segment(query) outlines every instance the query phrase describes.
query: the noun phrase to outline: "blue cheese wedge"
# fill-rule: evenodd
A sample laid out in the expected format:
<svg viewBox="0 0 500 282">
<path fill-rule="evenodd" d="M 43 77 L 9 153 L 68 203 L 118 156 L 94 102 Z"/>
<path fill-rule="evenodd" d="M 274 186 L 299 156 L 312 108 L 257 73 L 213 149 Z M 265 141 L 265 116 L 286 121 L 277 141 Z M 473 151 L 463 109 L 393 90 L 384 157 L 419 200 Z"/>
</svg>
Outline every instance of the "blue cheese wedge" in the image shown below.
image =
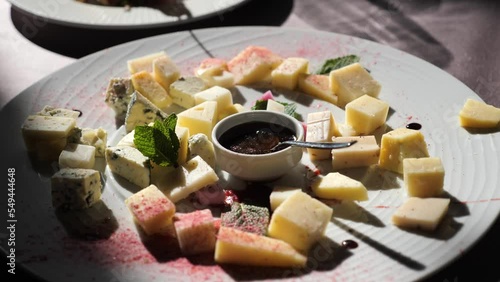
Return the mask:
<svg viewBox="0 0 500 282">
<path fill-rule="evenodd" d="M 135 90 L 132 83 L 130 78 L 112 78 L 109 82 L 106 92 L 105 102 L 108 106 L 114 110 L 116 118 L 120 120 L 124 119 L 126 115 L 128 106 L 132 95 Z"/>
<path fill-rule="evenodd" d="M 215 170 L 215 152 L 213 144 L 204 133 L 197 133 L 197 134 L 191 135 L 188 140 L 188 151 L 189 159 L 199 156 L 208 164 Z"/>
<path fill-rule="evenodd" d="M 96 151 L 95 147 L 91 146 L 73 143 L 69 143 L 61 153 L 59 157 L 59 168 L 83 168 L 90 169 L 94 167 L 95 163 L 95 151 Z"/>
<path fill-rule="evenodd" d="M 108 147 L 106 150 L 106 161 L 108 166 L 112 172 L 122 177 L 132 183 L 142 188 L 149 186 L 151 181 L 150 172 L 150 160 L 137 149 L 132 147 Z"/>
<path fill-rule="evenodd" d="M 51 179 L 52 201 L 53 208 L 60 208 L 72 210 L 76 210 L 88 208 L 101 199 L 101 191 L 102 185 L 99 171 L 91 169 L 73 168 L 63 168 L 54 174 Z"/>
<path fill-rule="evenodd" d="M 125 124 L 126 132 L 130 132 L 135 129 L 136 126 L 143 125 L 147 125 L 156 120 L 162 120 L 168 117 L 166 113 L 161 110 L 155 105 L 141 94 L 138 92 L 134 92 L 130 101 L 127 112 L 125 120 Z"/>
<path fill-rule="evenodd" d="M 42 110 L 37 113 L 37 115 L 48 116 L 66 117 L 76 119 L 79 117 L 80 113 L 81 112 L 73 110 L 62 108 L 57 108 L 52 106 L 46 105 Z"/>
</svg>

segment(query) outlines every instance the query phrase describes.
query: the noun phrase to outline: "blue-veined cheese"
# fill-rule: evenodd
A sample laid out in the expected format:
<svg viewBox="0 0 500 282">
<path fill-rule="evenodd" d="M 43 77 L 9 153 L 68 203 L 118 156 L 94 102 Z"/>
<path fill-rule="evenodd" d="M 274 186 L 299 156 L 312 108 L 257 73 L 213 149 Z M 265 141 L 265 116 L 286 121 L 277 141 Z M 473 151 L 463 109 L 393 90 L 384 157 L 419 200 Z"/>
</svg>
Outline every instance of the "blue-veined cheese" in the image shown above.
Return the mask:
<svg viewBox="0 0 500 282">
<path fill-rule="evenodd" d="M 109 82 L 106 92 L 105 102 L 108 106 L 114 110 L 117 119 L 122 120 L 125 118 L 127 111 L 128 105 L 131 99 L 132 94 L 135 90 L 132 83 L 130 78 L 112 78 Z"/>
<path fill-rule="evenodd" d="M 150 160 L 137 149 L 132 147 L 108 147 L 106 150 L 106 161 L 108 166 L 112 172 L 122 177 L 132 183 L 142 188 L 146 187 L 150 185 Z"/>
<path fill-rule="evenodd" d="M 84 209 L 90 207 L 101 198 L 101 190 L 102 186 L 100 172 L 92 169 L 72 168 L 63 168 L 54 174 L 51 179 L 52 199 L 52 204 L 54 208 L 75 209 Z"/>
<path fill-rule="evenodd" d="M 96 151 L 95 147 L 87 145 L 73 143 L 69 143 L 61 153 L 59 157 L 59 168 L 83 168 L 90 169 L 94 167 L 95 161 L 95 151 Z"/>
<path fill-rule="evenodd" d="M 37 115 L 47 116 L 51 116 L 66 117 L 76 119 L 79 117 L 80 113 L 81 112 L 73 110 L 62 108 L 58 108 L 48 105 L 46 105 L 42 110 L 37 113 Z"/>
<path fill-rule="evenodd" d="M 199 133 L 193 135 L 189 137 L 188 142 L 188 153 L 190 159 L 196 157 L 194 156 L 199 156 L 213 168 L 215 169 L 215 152 L 213 144 L 208 138 L 205 134 Z"/>
<path fill-rule="evenodd" d="M 127 114 L 125 120 L 125 124 L 126 132 L 132 131 L 136 126 L 141 125 L 147 125 L 152 122 L 159 119 L 162 120 L 169 116 L 150 101 L 138 92 L 134 92 L 128 107 Z"/>
<path fill-rule="evenodd" d="M 74 143 L 86 145 L 95 147 L 95 153 L 96 157 L 104 157 L 105 151 L 107 144 L 107 131 L 100 127 L 95 129 L 93 128 L 85 128 L 75 127 L 72 132 L 68 137 L 67 142 L 70 143 Z"/>
</svg>

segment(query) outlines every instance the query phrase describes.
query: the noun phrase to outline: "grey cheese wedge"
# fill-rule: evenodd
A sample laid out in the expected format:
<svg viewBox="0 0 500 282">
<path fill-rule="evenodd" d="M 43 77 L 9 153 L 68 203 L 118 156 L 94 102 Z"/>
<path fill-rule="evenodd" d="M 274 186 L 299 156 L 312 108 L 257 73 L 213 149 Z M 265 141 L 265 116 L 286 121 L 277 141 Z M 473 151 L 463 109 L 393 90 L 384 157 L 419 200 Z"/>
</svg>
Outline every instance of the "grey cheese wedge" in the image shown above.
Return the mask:
<svg viewBox="0 0 500 282">
<path fill-rule="evenodd" d="M 125 124 L 126 132 L 128 133 L 135 129 L 136 126 L 147 125 L 152 122 L 159 119 L 161 120 L 166 118 L 169 116 L 161 110 L 150 101 L 137 91 L 132 94 L 132 97 L 127 110 L 127 114 L 125 120 Z"/>
<path fill-rule="evenodd" d="M 109 82 L 106 92 L 105 103 L 115 111 L 115 117 L 120 120 L 124 119 L 126 115 L 129 103 L 131 99 L 132 95 L 135 90 L 131 82 L 131 78 L 112 78 Z"/>
<path fill-rule="evenodd" d="M 122 177 L 132 183 L 142 188 L 149 186 L 151 181 L 150 172 L 150 160 L 137 149 L 132 147 L 108 147 L 106 150 L 106 162 L 111 171 L 112 172 Z"/>
<path fill-rule="evenodd" d="M 102 186 L 100 172 L 92 169 L 72 168 L 62 168 L 51 177 L 52 199 L 52 204 L 54 208 L 60 208 L 72 210 L 76 210 L 88 208 L 101 199 L 101 192 Z"/>
<path fill-rule="evenodd" d="M 62 108 L 58 108 L 48 105 L 46 105 L 41 111 L 36 114 L 38 115 L 47 116 L 51 116 L 66 117 L 76 119 L 82 114 L 78 111 Z"/>
</svg>

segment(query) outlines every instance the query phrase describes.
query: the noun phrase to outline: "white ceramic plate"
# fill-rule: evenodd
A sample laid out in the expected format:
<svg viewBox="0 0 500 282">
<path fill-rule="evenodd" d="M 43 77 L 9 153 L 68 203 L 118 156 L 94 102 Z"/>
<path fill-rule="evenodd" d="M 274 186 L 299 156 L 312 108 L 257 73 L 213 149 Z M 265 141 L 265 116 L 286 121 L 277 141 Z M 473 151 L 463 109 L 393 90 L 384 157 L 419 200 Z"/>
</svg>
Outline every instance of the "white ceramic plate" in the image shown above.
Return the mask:
<svg viewBox="0 0 500 282">
<path fill-rule="evenodd" d="M 193 0 L 169 1 L 178 3 L 175 7 L 171 5 L 163 4 L 162 8 L 144 7 L 132 7 L 129 11 L 122 7 L 116 7 L 95 5 L 83 3 L 73 0 L 46 0 L 42 1 L 20 0 L 8 0 L 15 7 L 42 18 L 48 21 L 64 25 L 90 28 L 119 29 L 128 29 L 170 26 L 201 19 L 206 17 L 218 15 L 222 16 L 223 13 L 235 8 L 248 0 Z"/>
<path fill-rule="evenodd" d="M 10 166 L 16 168 L 16 254 L 17 261 L 41 278 L 53 281 L 149 281 L 155 280 L 220 281 L 263 279 L 278 280 L 292 278 L 309 281 L 409 281 L 425 277 L 454 260 L 476 242 L 492 223 L 500 211 L 499 166 L 500 133 L 472 134 L 458 125 L 457 114 L 467 98 L 481 99 L 463 84 L 440 69 L 413 56 L 386 46 L 343 35 L 307 30 L 259 27 L 197 30 L 164 35 L 124 44 L 89 56 L 43 79 L 24 91 L 2 109 L 0 120 L 4 133 L 9 135 L 4 140 L 4 171 Z M 103 93 L 110 78 L 127 75 L 126 60 L 162 50 L 166 51 L 187 75 L 200 61 L 210 55 L 228 59 L 251 44 L 264 46 L 283 56 L 301 56 L 309 59 L 312 70 L 316 70 L 324 59 L 355 53 L 361 57 L 361 62 L 382 85 L 381 99 L 388 102 L 392 110 L 386 124 L 392 128 L 403 127 L 412 121 L 420 123 L 431 155 L 442 158 L 446 171 L 445 188 L 452 200 L 447 218 L 435 234 L 428 235 L 400 230 L 391 224 L 390 217 L 405 198 L 401 179 L 393 174 L 375 170 L 354 170 L 345 172 L 354 177 L 361 177 L 369 189 L 369 201 L 357 203 L 333 204 L 334 217 L 327 230 L 328 240 L 312 251 L 307 270 L 281 270 L 253 267 L 217 266 L 208 258 L 188 259 L 168 252 L 170 246 L 146 239 L 141 239 L 122 200 L 131 193 L 126 183 L 108 173 L 102 201 L 110 209 L 108 227 L 115 219 L 118 227 L 108 240 L 89 242 L 69 238 L 63 226 L 51 207 L 50 176 L 57 167 L 49 165 L 35 168 L 27 156 L 19 130 L 26 116 L 48 105 L 80 109 L 83 113 L 78 122 L 80 126 L 105 128 L 110 134 L 110 145 L 120 138 L 119 124 L 115 124 L 114 113 L 105 105 Z M 305 116 L 308 112 L 331 109 L 337 121 L 344 122 L 343 111 L 327 103 L 312 99 L 299 93 L 274 91 L 277 100 L 298 102 L 298 112 Z M 307 186 L 310 174 L 304 165 L 300 165 L 278 183 Z M 236 101 L 248 106 L 265 90 L 238 87 L 234 92 Z M 340 246 L 344 240 L 354 240 L 360 247 L 344 251 Z M 221 174 L 223 185 L 241 185 L 237 180 L 224 181 L 227 175 Z M 322 173 L 328 172 L 328 164 L 320 168 Z"/>
</svg>

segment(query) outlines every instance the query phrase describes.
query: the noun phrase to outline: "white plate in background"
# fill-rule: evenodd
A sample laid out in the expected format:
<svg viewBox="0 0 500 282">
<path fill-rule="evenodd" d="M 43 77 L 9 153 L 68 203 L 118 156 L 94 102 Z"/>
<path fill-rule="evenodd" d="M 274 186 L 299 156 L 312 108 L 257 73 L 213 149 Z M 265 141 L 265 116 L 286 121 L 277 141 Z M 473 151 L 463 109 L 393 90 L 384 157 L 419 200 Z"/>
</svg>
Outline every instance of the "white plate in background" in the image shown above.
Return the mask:
<svg viewBox="0 0 500 282">
<path fill-rule="evenodd" d="M 476 94 L 459 81 L 431 64 L 401 51 L 362 39 L 326 32 L 268 27 L 235 27 L 206 29 L 162 35 L 127 43 L 90 55 L 48 76 L 25 90 L 2 109 L 0 119 L 4 132 L 11 132 L 4 146 L 5 166 L 16 168 L 17 254 L 18 262 L 39 277 L 51 281 L 201 281 L 259 280 L 264 277 L 273 280 L 286 280 L 296 274 L 301 281 L 335 280 L 344 281 L 406 281 L 422 279 L 448 264 L 466 251 L 485 233 L 500 211 L 499 166 L 500 133 L 472 134 L 458 125 L 458 113 L 467 98 L 480 99 Z M 103 93 L 110 78 L 128 75 L 126 64 L 127 60 L 162 50 L 166 51 L 180 67 L 184 75 L 190 75 L 200 61 L 209 56 L 229 59 L 249 45 L 264 45 L 283 57 L 300 56 L 309 59 L 311 70 L 316 70 L 325 59 L 354 53 L 361 57 L 361 62 L 382 85 L 380 99 L 388 102 L 392 110 L 386 124 L 391 128 L 402 127 L 412 122 L 420 123 L 431 155 L 442 158 L 445 169 L 445 188 L 452 200 L 447 218 L 435 234 L 428 235 L 401 230 L 391 224 L 390 217 L 405 198 L 401 179 L 390 173 L 373 170 L 361 179 L 369 185 L 369 201 L 334 205 L 334 217 L 327 230 L 328 244 L 312 253 L 307 271 L 281 270 L 253 267 L 217 266 L 206 260 L 171 257 L 164 253 L 166 246 L 153 247 L 140 238 L 123 201 L 131 192 L 126 189 L 128 185 L 108 173 L 102 201 L 111 211 L 110 217 L 118 222 L 118 228 L 107 241 L 87 242 L 69 238 L 51 206 L 50 177 L 57 167 L 49 165 L 35 169 L 27 156 L 19 130 L 26 116 L 41 109 L 45 104 L 78 109 L 83 112 L 77 123 L 83 127 L 102 127 L 108 131 L 112 143 L 120 137 L 113 111 L 104 103 Z M 274 91 L 277 100 L 297 102 L 298 112 L 304 116 L 309 112 L 330 109 L 338 122 L 344 122 L 343 111 L 325 102 L 313 99 L 297 92 L 288 93 Z M 250 107 L 265 89 L 233 88 L 234 100 Z M 294 172 L 280 180 L 281 184 L 307 185 L 306 168 L 300 164 Z M 336 252 L 333 257 L 326 255 L 325 248 L 338 247 L 345 240 L 355 240 L 360 246 L 345 253 Z M 362 171 L 354 170 L 353 175 L 359 176 Z"/>
</svg>

